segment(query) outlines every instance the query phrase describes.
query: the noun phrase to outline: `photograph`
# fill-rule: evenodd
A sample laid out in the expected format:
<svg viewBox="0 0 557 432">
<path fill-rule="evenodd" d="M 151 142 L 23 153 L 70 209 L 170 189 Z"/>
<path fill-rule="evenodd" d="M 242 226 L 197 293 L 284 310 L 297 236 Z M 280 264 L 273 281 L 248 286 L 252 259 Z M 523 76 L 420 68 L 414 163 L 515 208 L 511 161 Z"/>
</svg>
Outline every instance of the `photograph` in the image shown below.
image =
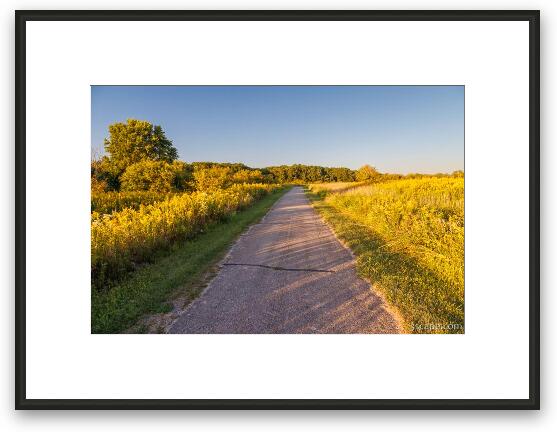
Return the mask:
<svg viewBox="0 0 557 432">
<path fill-rule="evenodd" d="M 464 218 L 465 86 L 459 85 L 91 85 L 91 333 L 208 334 L 465 334 L 464 246 Z"/>
</svg>

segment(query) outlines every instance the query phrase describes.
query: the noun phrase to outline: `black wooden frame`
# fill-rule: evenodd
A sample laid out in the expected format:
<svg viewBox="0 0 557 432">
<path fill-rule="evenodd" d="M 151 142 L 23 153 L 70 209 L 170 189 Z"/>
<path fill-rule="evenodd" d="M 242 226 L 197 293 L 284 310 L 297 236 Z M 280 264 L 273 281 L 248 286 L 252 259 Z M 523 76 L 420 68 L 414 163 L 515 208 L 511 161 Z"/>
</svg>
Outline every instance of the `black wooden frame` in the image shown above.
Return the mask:
<svg viewBox="0 0 557 432">
<path fill-rule="evenodd" d="M 540 398 L 540 151 L 540 11 L 506 11 L 502 10 L 462 11 L 428 11 L 424 10 L 404 11 L 356 11 L 352 10 L 306 11 L 167 11 L 68 11 L 29 10 L 15 12 L 15 165 L 16 169 L 15 188 L 15 330 L 15 409 L 539 409 Z M 261 399 L 252 400 L 240 399 L 217 400 L 213 399 L 27 399 L 26 391 L 26 221 L 26 21 L 122 21 L 355 21 L 529 21 L 529 223 L 529 399 L 315 399 L 311 400 Z"/>
</svg>

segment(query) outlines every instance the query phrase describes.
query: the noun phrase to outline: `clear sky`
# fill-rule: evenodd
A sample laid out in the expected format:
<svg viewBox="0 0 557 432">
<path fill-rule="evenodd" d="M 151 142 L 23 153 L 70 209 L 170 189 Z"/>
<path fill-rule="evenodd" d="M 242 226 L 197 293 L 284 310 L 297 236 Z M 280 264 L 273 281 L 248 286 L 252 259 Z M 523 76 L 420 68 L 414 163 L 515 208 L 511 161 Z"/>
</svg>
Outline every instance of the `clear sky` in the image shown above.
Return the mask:
<svg viewBox="0 0 557 432">
<path fill-rule="evenodd" d="M 132 118 L 146 120 L 161 126 L 178 151 L 180 160 L 188 161 L 241 162 L 253 167 L 299 163 L 311 165 L 357 167 L 367 163 L 374 166 L 381 172 L 401 173 L 418 172 L 426 173 L 449 172 L 464 168 L 464 86 L 92 86 L 92 150 L 102 154 L 103 141 L 108 135 L 108 124 Z"/>
</svg>

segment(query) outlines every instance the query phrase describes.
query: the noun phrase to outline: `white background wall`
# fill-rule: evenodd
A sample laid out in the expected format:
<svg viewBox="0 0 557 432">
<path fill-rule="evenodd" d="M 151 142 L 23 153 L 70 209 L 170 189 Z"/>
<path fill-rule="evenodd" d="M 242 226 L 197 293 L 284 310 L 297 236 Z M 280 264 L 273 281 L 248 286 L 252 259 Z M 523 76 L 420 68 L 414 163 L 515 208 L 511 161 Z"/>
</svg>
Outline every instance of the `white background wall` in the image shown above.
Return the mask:
<svg viewBox="0 0 557 432">
<path fill-rule="evenodd" d="M 557 240 L 557 229 L 549 224 L 551 220 L 557 220 L 556 193 L 552 186 L 557 188 L 557 151 L 551 143 L 556 141 L 557 127 L 551 120 L 555 119 L 557 96 L 554 83 L 549 81 L 549 77 L 556 76 L 555 52 L 557 19 L 557 6 L 551 1 L 440 1 L 342 1 L 338 0 L 258 1 L 176 1 L 160 0 L 156 2 L 143 0 L 125 1 L 89 1 L 77 2 L 52 0 L 48 2 L 7 0 L 1 4 L 0 27 L 2 34 L 0 65 L 2 93 L 0 99 L 1 120 L 0 157 L 1 192 L 4 206 L 0 216 L 0 243 L 3 283 L 0 317 L 0 336 L 3 342 L 0 351 L 0 429 L 5 430 L 99 430 L 141 430 L 187 428 L 194 430 L 321 430 L 369 430 L 373 428 L 388 428 L 392 430 L 424 430 L 431 431 L 483 429 L 512 431 L 528 428 L 535 430 L 548 430 L 557 424 L 556 375 L 549 365 L 557 363 L 557 343 L 549 330 L 556 327 L 557 319 L 551 308 L 556 305 L 556 293 L 550 289 L 557 285 L 557 274 L 549 268 L 557 257 L 554 244 Z M 14 281 L 13 235 L 14 169 L 14 87 L 14 28 L 13 9 L 150 9 L 154 7 L 161 9 L 339 9 L 542 9 L 542 277 L 542 412 L 273 412 L 39 412 L 17 412 L 13 411 Z"/>
</svg>

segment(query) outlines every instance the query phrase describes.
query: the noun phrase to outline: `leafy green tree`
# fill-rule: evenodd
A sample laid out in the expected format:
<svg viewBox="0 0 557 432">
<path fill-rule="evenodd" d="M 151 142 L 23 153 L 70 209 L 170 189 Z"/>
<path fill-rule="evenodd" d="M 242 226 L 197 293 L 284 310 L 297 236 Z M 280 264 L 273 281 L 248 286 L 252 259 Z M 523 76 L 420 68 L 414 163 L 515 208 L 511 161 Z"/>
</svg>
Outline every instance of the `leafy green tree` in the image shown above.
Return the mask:
<svg viewBox="0 0 557 432">
<path fill-rule="evenodd" d="M 335 176 L 331 179 L 334 181 L 343 182 L 350 182 L 355 180 L 355 172 L 352 170 L 348 168 L 331 168 L 332 175 Z"/>
<path fill-rule="evenodd" d="M 120 173 L 124 172 L 129 166 L 144 160 L 158 161 L 162 161 L 170 163 L 177 159 L 178 155 L 176 149 L 165 135 L 160 126 L 153 126 L 150 122 L 128 118 L 126 123 L 114 123 L 109 126 L 110 137 L 104 141 L 105 150 L 109 155 L 110 162 Z"/>
<path fill-rule="evenodd" d="M 288 166 L 283 165 L 264 168 L 262 171 L 263 175 L 271 182 L 284 183 L 302 183 L 338 181 L 342 181 L 347 182 L 354 181 L 355 177 L 355 172 L 348 168 L 341 168 L 314 166 L 296 164 Z"/>
<path fill-rule="evenodd" d="M 356 180 L 359 181 L 372 181 L 376 180 L 380 177 L 380 173 L 373 167 L 369 165 L 366 164 L 357 170 L 356 175 Z"/>
</svg>

